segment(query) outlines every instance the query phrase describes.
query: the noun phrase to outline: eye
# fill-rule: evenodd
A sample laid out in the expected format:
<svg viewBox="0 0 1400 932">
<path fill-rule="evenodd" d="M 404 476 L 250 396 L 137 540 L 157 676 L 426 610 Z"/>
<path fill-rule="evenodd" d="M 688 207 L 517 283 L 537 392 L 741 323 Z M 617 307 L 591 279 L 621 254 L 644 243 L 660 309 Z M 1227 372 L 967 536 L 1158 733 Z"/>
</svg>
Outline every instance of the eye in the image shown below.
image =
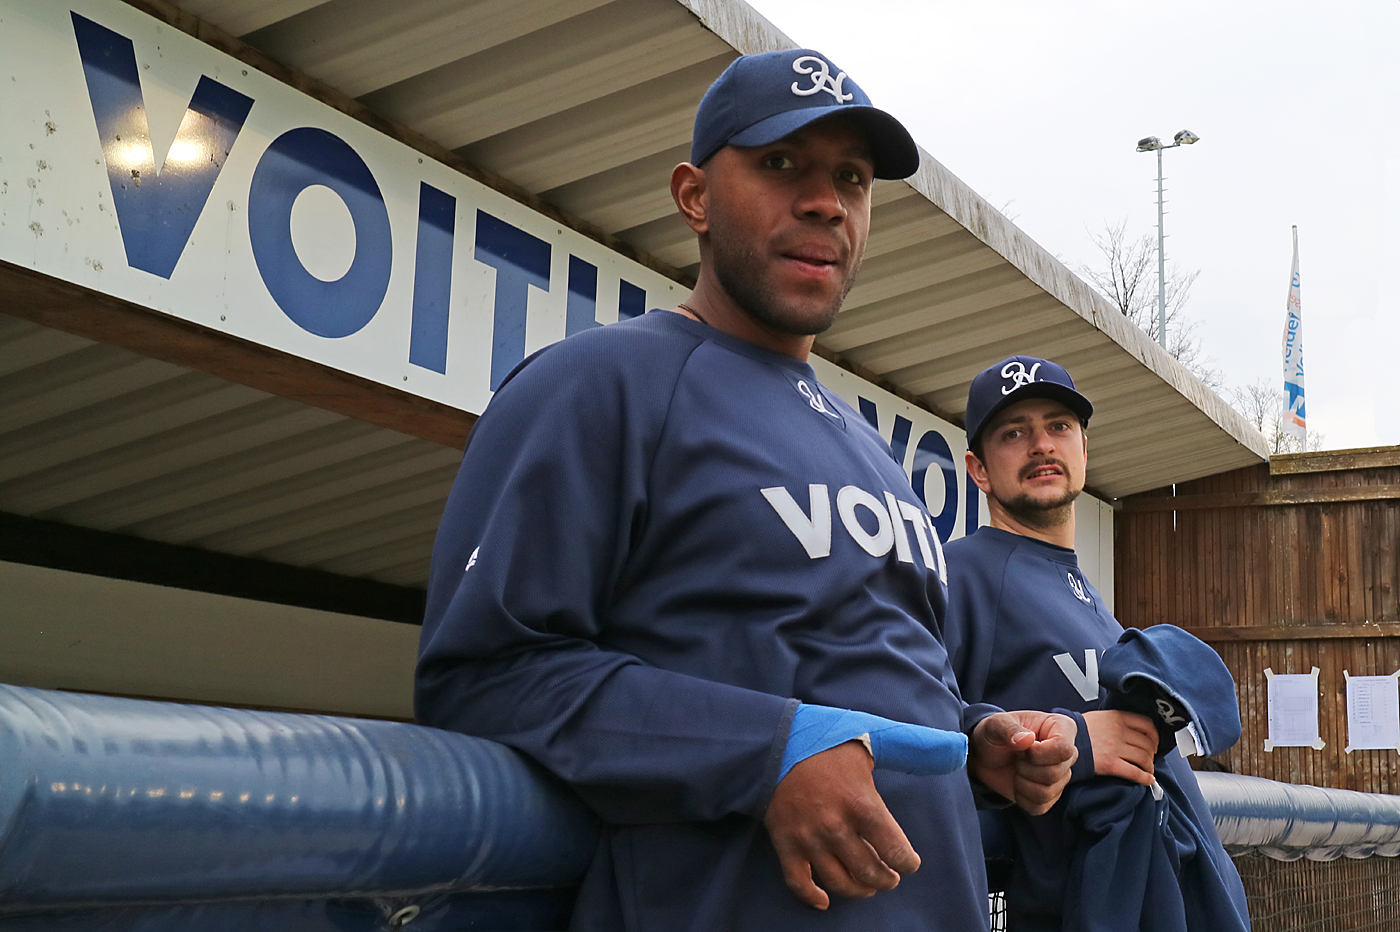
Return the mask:
<svg viewBox="0 0 1400 932">
<path fill-rule="evenodd" d="M 843 181 L 850 184 L 861 187 L 865 187 L 868 183 L 865 173 L 852 167 L 838 172 L 838 177 Z"/>
<path fill-rule="evenodd" d="M 771 169 L 780 170 L 790 169 L 795 167 L 795 162 L 787 156 L 779 153 L 772 153 L 764 157 L 763 162 L 764 166 Z"/>
</svg>

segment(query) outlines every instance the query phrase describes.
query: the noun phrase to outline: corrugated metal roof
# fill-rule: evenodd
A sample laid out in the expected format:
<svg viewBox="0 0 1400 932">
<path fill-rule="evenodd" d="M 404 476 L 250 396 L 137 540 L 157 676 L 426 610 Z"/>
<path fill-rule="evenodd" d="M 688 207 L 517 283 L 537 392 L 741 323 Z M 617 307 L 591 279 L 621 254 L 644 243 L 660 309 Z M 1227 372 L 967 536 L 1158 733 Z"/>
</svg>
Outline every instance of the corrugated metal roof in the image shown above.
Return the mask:
<svg viewBox="0 0 1400 932">
<path fill-rule="evenodd" d="M 0 314 L 0 478 L 0 511 L 197 547 L 407 585 L 425 584 L 432 538 L 460 458 L 458 451 Z"/>
<path fill-rule="evenodd" d="M 739 0 L 328 0 L 182 0 L 179 7 L 272 58 L 526 189 L 568 214 L 693 277 L 699 256 L 694 237 L 675 214 L 668 187 L 670 169 L 686 157 L 695 105 L 710 82 L 736 54 L 794 44 Z M 0 510 L 400 583 L 422 585 L 432 536 L 458 456 L 457 452 L 136 355 L 10 319 L 2 319 L 0 340 Z M 907 182 L 879 183 L 867 261 L 841 315 L 819 346 L 949 417 L 960 419 L 970 378 L 990 362 L 1017 352 L 1052 357 L 1066 366 L 1097 405 L 1088 483 L 1098 494 L 1116 497 L 1258 462 L 1266 455 L 1263 437 L 1064 267 L 926 153 L 920 172 Z"/>
<path fill-rule="evenodd" d="M 181 7 L 234 34 L 270 57 L 351 96 L 376 113 L 455 151 L 469 163 L 506 177 L 560 209 L 693 276 L 699 256 L 694 237 L 676 215 L 667 187 L 670 169 L 687 156 L 694 107 L 710 82 L 736 54 L 795 44 L 739 0 L 477 0 L 419 0 L 390 4 L 358 0 L 273 5 L 257 0 L 185 0 Z M 909 182 L 881 183 L 865 267 L 836 324 L 819 343 L 946 415 L 960 417 L 971 376 L 993 360 L 1021 351 L 1055 358 L 1081 378 L 1086 393 L 1107 405 L 1095 424 L 1090 481 L 1095 490 L 1113 497 L 1260 461 L 1266 449 L 1255 431 L 1034 242 L 925 153 L 923 169 Z"/>
</svg>

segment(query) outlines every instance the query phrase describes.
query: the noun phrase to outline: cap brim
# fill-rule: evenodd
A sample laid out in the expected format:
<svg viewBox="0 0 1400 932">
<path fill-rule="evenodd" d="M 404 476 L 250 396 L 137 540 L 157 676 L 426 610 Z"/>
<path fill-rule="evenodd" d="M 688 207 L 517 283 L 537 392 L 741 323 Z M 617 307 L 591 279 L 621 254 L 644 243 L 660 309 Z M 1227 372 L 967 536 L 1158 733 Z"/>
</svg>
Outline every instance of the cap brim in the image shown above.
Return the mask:
<svg viewBox="0 0 1400 932">
<path fill-rule="evenodd" d="M 1035 382 L 1020 386 L 1008 394 L 988 411 L 983 417 L 978 427 L 977 434 L 982 433 L 1000 411 L 1012 404 L 1032 398 L 1045 398 L 1063 403 L 1078 416 L 1082 423 L 1086 425 L 1093 413 L 1093 405 L 1087 398 L 1069 387 L 1052 382 Z M 969 438 L 970 443 L 976 439 L 975 435 Z"/>
<path fill-rule="evenodd" d="M 840 115 L 855 122 L 867 135 L 871 143 L 875 178 L 889 180 L 903 179 L 915 173 L 920 165 L 919 151 L 911 136 L 898 120 L 886 112 L 873 107 L 856 105 L 836 107 L 814 107 L 786 111 L 759 121 L 729 138 L 726 144 L 744 147 L 764 146 L 777 141 L 816 121 Z"/>
</svg>

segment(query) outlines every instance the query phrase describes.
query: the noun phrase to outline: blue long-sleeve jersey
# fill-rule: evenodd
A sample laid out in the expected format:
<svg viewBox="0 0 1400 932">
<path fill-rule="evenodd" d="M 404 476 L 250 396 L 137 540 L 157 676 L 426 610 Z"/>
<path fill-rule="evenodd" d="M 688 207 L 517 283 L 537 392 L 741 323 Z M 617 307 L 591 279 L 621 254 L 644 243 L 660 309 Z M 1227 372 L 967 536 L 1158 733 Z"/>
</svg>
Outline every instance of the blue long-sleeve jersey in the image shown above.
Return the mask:
<svg viewBox="0 0 1400 932">
<path fill-rule="evenodd" d="M 1009 707 L 1067 712 L 1077 719 L 1079 756 L 1065 797 L 1094 777 L 1092 746 L 1081 713 L 1099 709 L 1106 693 L 1100 685 L 1099 658 L 1124 632 L 1079 568 L 1075 551 L 998 529 L 985 527 L 945 547 L 951 599 L 944 630 L 949 657 L 965 700 Z M 1017 862 L 1006 889 L 1010 928 L 1024 932 L 1061 932 L 1066 889 L 1080 841 L 1063 798 L 1048 814 L 1035 818 L 1013 808 L 997 816 L 1006 820 L 1015 839 Z M 1160 782 L 1175 801 L 1177 816 L 1190 822 L 1202 848 L 1199 855 L 1218 866 L 1229 887 L 1222 903 L 1233 897 L 1243 908 L 1243 888 L 1219 841 L 1210 813 L 1187 761 L 1174 749 L 1156 761 Z M 1084 897 L 1075 889 L 1075 917 L 1082 917 Z M 1145 850 L 1141 870 L 1149 869 Z"/>
<path fill-rule="evenodd" d="M 972 795 L 965 772 L 919 777 L 877 770 L 876 786 L 925 862 L 895 890 L 864 900 L 836 899 L 825 914 L 804 906 L 787 890 L 761 818 L 772 795 L 796 701 L 862 710 L 905 722 L 958 731 L 963 708 L 938 634 L 947 598 L 930 521 L 883 441 L 860 416 L 822 388 L 806 364 L 759 349 L 674 313 L 658 312 L 569 338 L 530 357 L 504 383 L 474 428 L 436 543 L 416 687 L 417 712 L 423 723 L 499 740 L 531 756 L 574 788 L 609 825 L 578 900 L 573 928 L 646 930 L 973 929 L 986 925 L 985 882 Z"/>
</svg>

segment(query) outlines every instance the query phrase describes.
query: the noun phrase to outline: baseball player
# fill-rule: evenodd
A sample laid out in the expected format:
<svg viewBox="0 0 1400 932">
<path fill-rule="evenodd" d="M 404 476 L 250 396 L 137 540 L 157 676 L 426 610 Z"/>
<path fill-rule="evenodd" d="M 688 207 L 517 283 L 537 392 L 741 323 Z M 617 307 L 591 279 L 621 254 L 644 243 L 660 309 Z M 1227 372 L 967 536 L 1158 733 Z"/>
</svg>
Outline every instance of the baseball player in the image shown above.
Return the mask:
<svg viewBox="0 0 1400 932">
<path fill-rule="evenodd" d="M 415 689 L 421 722 L 499 740 L 526 753 L 571 786 L 606 822 L 604 837 L 577 899 L 572 928 L 602 930 L 977 929 L 988 922 L 974 786 L 1043 812 L 1063 789 L 1074 753 L 1072 721 L 1062 716 L 966 707 L 959 697 L 938 632 L 946 603 L 930 520 L 877 432 L 818 382 L 807 358 L 815 335 L 830 325 L 857 273 L 869 228 L 871 182 L 911 174 L 920 156 L 908 132 L 823 55 L 797 49 L 740 58 L 710 87 L 697 112 L 691 160 L 673 170 L 672 193 L 684 220 L 697 234 L 702 258 L 698 284 L 683 306 L 578 334 L 527 359 L 505 380 L 474 429 L 437 538 Z"/>
<path fill-rule="evenodd" d="M 1101 709 L 1099 658 L 1124 632 L 1080 568 L 1074 551 L 1075 523 L 1074 501 L 1084 488 L 1091 402 L 1077 391 L 1069 373 L 1052 361 L 1016 355 L 980 372 L 970 386 L 966 418 L 968 475 L 987 496 L 991 524 L 945 547 L 951 601 L 944 631 L 951 663 L 966 702 L 1059 711 L 1076 719 L 1078 755 L 1070 783 L 1111 777 L 1147 786 L 1159 794 L 1158 777 L 1179 796 L 1178 807 L 1209 842 L 1199 856 L 1214 861 L 1240 914 L 1247 916 L 1237 872 L 1225 854 L 1189 766 L 1176 750 L 1159 758 L 1159 732 L 1152 720 L 1134 712 Z M 1077 843 L 1057 811 L 1039 818 L 1009 810 L 1000 826 L 997 819 L 985 820 L 1013 837 L 1015 866 L 1005 888 L 1010 928 L 1017 931 L 1078 928 L 1061 920 L 1066 878 Z M 1221 920 L 1212 929 L 1236 928 Z"/>
</svg>

